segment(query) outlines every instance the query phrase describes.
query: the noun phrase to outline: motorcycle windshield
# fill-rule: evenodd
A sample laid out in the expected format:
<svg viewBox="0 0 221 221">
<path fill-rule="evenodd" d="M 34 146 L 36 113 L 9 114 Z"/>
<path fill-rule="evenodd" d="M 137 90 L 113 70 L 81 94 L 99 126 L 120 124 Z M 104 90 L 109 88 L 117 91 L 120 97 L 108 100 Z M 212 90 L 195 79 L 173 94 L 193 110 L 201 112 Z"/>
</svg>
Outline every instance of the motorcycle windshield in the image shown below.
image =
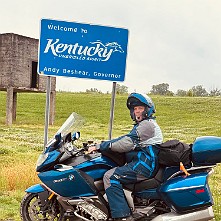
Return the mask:
<svg viewBox="0 0 221 221">
<path fill-rule="evenodd" d="M 62 137 L 66 135 L 70 132 L 73 133 L 79 131 L 79 129 L 83 126 L 84 122 L 84 121 L 83 117 L 78 114 L 74 112 L 67 118 L 67 119 L 59 129 L 54 136 L 47 144 L 46 146 L 50 146 L 50 144 L 54 142 L 55 137 L 57 134 L 61 134 L 61 138 Z"/>
<path fill-rule="evenodd" d="M 70 132 L 76 132 L 83 126 L 84 122 L 84 121 L 83 117 L 78 114 L 74 112 L 67 118 L 67 119 L 59 129 L 56 133 L 56 134 L 60 134 L 60 132 L 62 136 L 63 136 Z"/>
</svg>

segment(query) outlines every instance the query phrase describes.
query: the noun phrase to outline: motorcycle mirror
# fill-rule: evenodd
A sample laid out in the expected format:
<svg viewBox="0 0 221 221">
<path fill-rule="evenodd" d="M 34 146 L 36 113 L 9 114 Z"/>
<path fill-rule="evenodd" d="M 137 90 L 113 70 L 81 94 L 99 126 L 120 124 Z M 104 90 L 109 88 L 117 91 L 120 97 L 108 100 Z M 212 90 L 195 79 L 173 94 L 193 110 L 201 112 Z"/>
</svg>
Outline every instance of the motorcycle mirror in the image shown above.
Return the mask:
<svg viewBox="0 0 221 221">
<path fill-rule="evenodd" d="M 72 140 L 74 141 L 79 139 L 80 137 L 80 132 L 75 132 L 72 136 Z"/>
<path fill-rule="evenodd" d="M 62 141 L 61 140 L 61 133 L 59 133 L 55 135 L 55 140 L 58 142 Z"/>
</svg>

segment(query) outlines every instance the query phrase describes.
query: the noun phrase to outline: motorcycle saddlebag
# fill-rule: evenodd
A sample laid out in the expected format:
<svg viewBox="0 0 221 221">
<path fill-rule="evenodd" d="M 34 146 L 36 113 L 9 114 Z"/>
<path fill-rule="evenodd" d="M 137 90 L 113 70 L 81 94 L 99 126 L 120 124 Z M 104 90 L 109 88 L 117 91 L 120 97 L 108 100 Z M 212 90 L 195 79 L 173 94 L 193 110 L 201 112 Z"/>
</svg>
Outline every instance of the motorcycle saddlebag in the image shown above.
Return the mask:
<svg viewBox="0 0 221 221">
<path fill-rule="evenodd" d="M 208 173 L 204 172 L 200 172 L 202 173 L 193 174 L 189 176 L 181 177 L 181 176 L 170 179 L 159 188 L 159 192 L 161 196 L 161 197 L 167 205 L 178 213 L 182 213 L 194 211 L 211 206 L 213 203 L 212 195 L 209 188 L 207 180 Z"/>
<path fill-rule="evenodd" d="M 192 161 L 195 166 L 200 166 L 213 165 L 221 162 L 221 137 L 211 136 L 204 136 L 202 137 L 198 137 L 193 144 L 192 149 Z"/>
</svg>

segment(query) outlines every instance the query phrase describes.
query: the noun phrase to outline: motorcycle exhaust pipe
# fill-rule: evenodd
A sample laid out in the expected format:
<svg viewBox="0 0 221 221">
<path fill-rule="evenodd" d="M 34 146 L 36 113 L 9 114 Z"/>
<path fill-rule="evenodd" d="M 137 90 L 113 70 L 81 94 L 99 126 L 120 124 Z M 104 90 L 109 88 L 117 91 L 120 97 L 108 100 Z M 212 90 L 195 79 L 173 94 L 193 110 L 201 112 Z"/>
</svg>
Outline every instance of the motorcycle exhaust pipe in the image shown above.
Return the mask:
<svg viewBox="0 0 221 221">
<path fill-rule="evenodd" d="M 154 218 L 152 221 L 188 221 L 192 220 L 197 221 L 206 221 L 210 220 L 214 218 L 214 214 L 213 211 L 212 206 L 208 208 L 206 208 L 206 209 L 193 212 L 184 214 L 179 214 L 172 212 L 160 215 Z"/>
</svg>

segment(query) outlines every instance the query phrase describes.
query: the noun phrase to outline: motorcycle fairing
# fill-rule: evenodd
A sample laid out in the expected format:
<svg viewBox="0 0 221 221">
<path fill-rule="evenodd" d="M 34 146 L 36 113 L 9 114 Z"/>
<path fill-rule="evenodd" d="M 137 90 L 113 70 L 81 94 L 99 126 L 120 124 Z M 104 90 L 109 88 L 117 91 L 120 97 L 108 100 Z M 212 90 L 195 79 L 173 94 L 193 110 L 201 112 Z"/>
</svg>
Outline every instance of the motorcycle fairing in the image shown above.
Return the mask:
<svg viewBox="0 0 221 221">
<path fill-rule="evenodd" d="M 53 150 L 53 151 L 41 154 L 39 157 L 40 160 L 40 157 L 45 157 L 45 161 L 39 165 L 37 165 L 36 171 L 39 172 L 43 171 L 46 168 L 50 167 L 50 166 L 55 164 L 61 156 L 62 155 L 64 154 L 62 153 L 57 150 Z"/>
<path fill-rule="evenodd" d="M 81 175 L 80 171 L 77 170 L 73 168 L 72 169 L 54 170 L 43 172 L 39 174 L 38 175 L 42 182 L 52 190 L 59 195 L 66 197 L 75 198 L 83 197 L 87 197 L 96 195 L 96 191 L 95 190 L 85 178 Z"/>
<path fill-rule="evenodd" d="M 169 207 L 173 208 L 176 212 L 181 213 L 194 210 L 198 208 L 207 207 L 213 205 L 213 201 L 211 192 L 210 191 L 207 179 L 208 177 L 208 173 L 204 172 L 196 174 L 195 174 L 185 177 L 176 177 L 169 180 L 165 183 L 160 186 L 159 190 L 158 190 L 162 198 L 167 204 Z"/>
<path fill-rule="evenodd" d="M 35 185 L 34 185 L 25 190 L 25 192 L 30 193 L 37 193 L 44 192 L 46 190 L 41 184 L 37 184 Z"/>
</svg>

